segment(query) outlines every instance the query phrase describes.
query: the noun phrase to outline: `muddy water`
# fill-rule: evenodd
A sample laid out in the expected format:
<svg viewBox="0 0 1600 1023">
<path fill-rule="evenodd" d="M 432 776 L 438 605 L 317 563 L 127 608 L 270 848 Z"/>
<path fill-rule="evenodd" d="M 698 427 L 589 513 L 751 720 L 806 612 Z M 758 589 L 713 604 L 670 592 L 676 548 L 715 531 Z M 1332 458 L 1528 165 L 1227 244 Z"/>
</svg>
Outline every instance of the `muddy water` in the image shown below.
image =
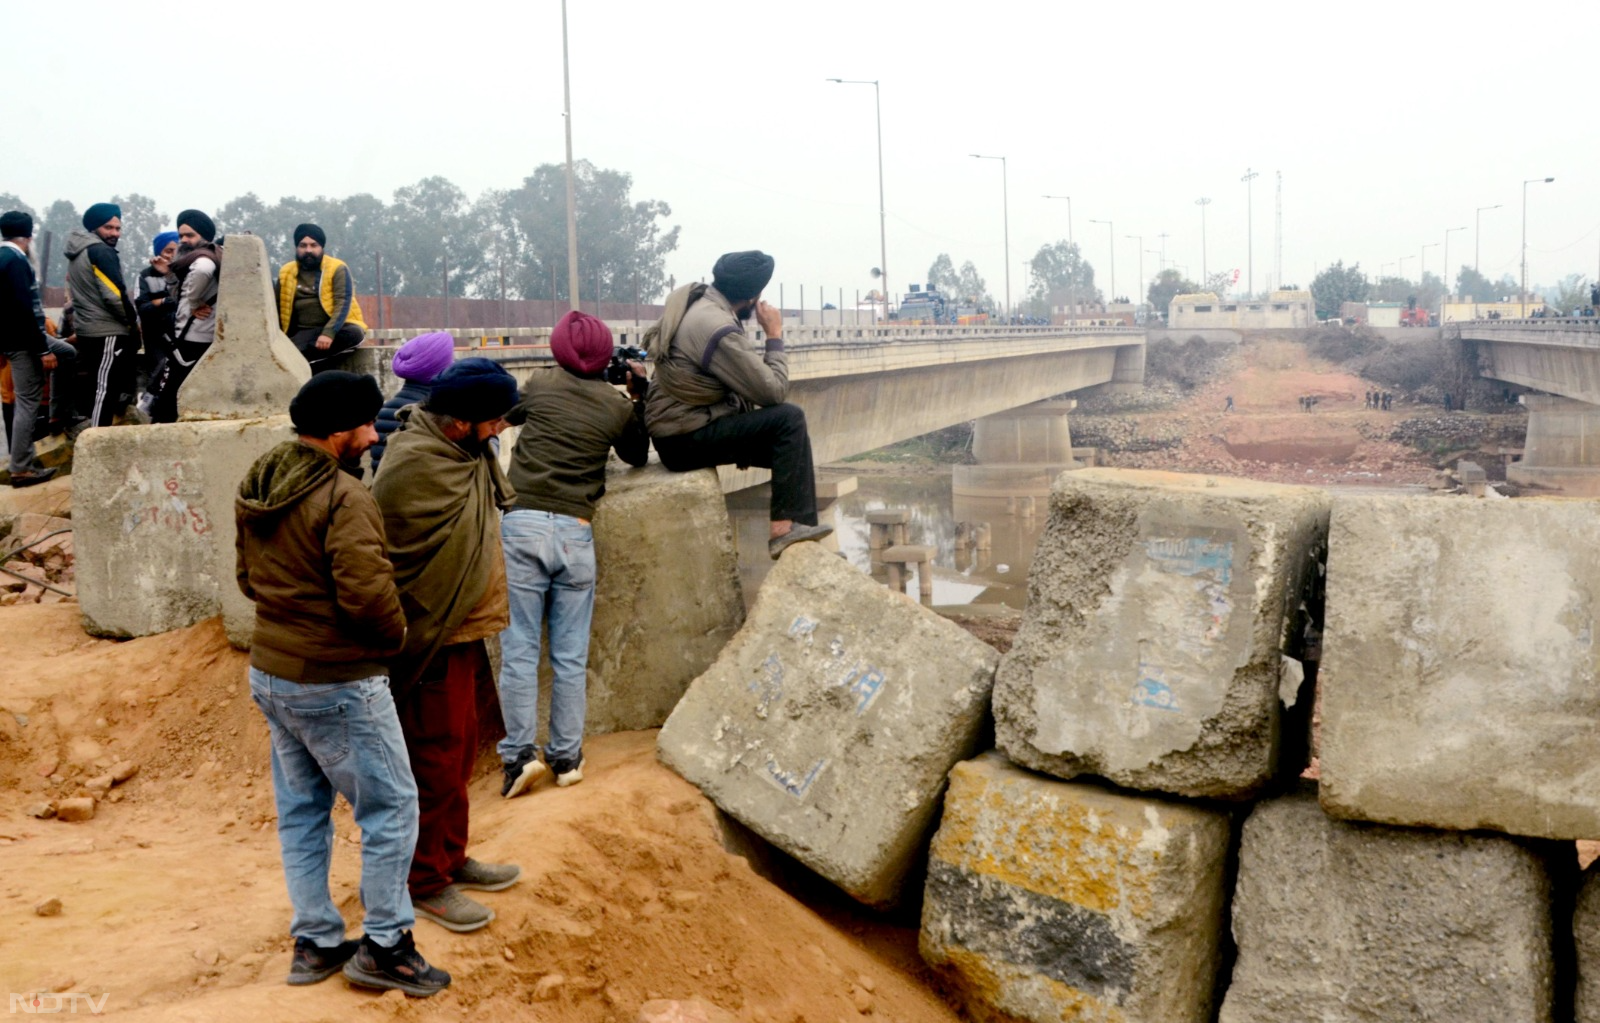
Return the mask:
<svg viewBox="0 0 1600 1023">
<path fill-rule="evenodd" d="M 821 519 L 834 525 L 837 548 L 852 564 L 884 581 L 885 571 L 872 563 L 867 512 L 904 509 L 910 513 L 907 542 L 934 547 L 932 603 L 936 606 L 998 605 L 1020 610 L 1026 602 L 1027 576 L 1035 546 L 1048 516 L 1048 498 L 1018 499 L 953 497 L 948 469 L 930 474 L 900 476 L 860 475 L 857 490 L 839 499 Z M 769 491 L 764 486 L 729 495 L 726 502 L 737 533 L 742 588 L 748 606 L 772 564 L 766 552 Z M 956 548 L 956 531 L 958 522 L 988 522 L 992 549 L 985 551 Z M 907 587 L 914 597 L 917 592 L 915 579 Z"/>
</svg>

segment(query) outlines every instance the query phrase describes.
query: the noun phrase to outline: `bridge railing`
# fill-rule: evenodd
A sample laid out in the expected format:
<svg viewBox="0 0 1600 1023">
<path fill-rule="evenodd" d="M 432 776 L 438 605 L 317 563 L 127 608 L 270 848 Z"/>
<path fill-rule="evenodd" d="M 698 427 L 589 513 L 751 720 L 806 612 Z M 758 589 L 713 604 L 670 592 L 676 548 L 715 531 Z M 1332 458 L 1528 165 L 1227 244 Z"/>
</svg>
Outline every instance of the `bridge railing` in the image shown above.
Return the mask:
<svg viewBox="0 0 1600 1023">
<path fill-rule="evenodd" d="M 1445 323 L 1446 327 L 1472 326 L 1476 328 L 1489 327 L 1515 327 L 1519 329 L 1541 329 L 1551 331 L 1581 329 L 1600 331 L 1600 317 L 1530 317 L 1528 318 L 1514 318 L 1455 320 Z"/>
<path fill-rule="evenodd" d="M 785 330 L 785 342 L 790 346 L 836 343 L 881 343 L 897 341 L 971 340 L 1039 337 L 1124 335 L 1141 337 L 1145 330 L 1139 327 L 978 325 L 972 326 L 898 325 L 859 326 L 811 326 L 789 326 Z M 480 348 L 523 347 L 548 348 L 552 328 L 428 328 L 416 328 L 368 330 L 367 345 L 382 347 L 397 346 L 414 337 L 427 333 L 444 332 L 452 335 L 458 347 Z M 615 343 L 621 345 L 641 345 L 645 327 L 624 327 L 612 326 Z M 758 340 L 764 336 L 752 327 Z"/>
</svg>

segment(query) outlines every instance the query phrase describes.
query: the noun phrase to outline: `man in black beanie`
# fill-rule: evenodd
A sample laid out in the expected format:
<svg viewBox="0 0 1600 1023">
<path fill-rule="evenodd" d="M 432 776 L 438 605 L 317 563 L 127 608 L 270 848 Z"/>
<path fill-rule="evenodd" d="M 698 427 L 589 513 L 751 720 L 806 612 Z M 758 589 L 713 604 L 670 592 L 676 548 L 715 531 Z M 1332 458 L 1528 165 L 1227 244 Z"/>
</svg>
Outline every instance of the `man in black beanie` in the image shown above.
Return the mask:
<svg viewBox="0 0 1600 1023">
<path fill-rule="evenodd" d="M 384 398 L 372 377 L 332 371 L 309 380 L 289 405 L 298 440 L 283 442 L 256 461 L 245 475 L 236 501 L 238 585 L 257 607 L 248 671 L 252 698 L 268 721 L 280 845 L 293 916 L 289 927 L 295 943 L 288 984 L 312 984 L 342 969 L 351 983 L 426 997 L 449 985 L 450 975 L 429 965 L 415 948 L 411 931 L 415 921 L 405 884 L 418 834 L 417 790 L 388 682 L 386 660 L 405 644 L 406 624 L 377 506 L 361 480 L 360 454 L 376 440 L 375 418 Z M 328 893 L 335 793 L 346 796 L 362 834 L 361 893 L 366 934 L 360 942 L 345 939 L 345 921 Z"/>
<path fill-rule="evenodd" d="M 365 327 L 348 266 L 343 262 L 325 253 L 326 234 L 318 225 L 307 223 L 296 226 L 293 236 L 296 248 L 296 259 L 281 266 L 275 286 L 281 327 L 317 373 L 332 358 L 360 345 L 365 337 Z"/>
<path fill-rule="evenodd" d="M 33 229 L 32 216 L 17 210 L 0 215 L 0 364 L 10 364 L 15 398 L 5 422 L 9 444 L 10 485 L 16 489 L 48 481 L 57 470 L 39 466 L 33 450 L 46 374 L 51 380 L 51 428 L 62 429 L 70 421 L 72 369 L 76 351 L 68 344 L 48 336 L 37 281 L 29 253 Z"/>
<path fill-rule="evenodd" d="M 833 530 L 818 523 L 811 448 L 803 410 L 786 402 L 789 382 L 780 311 L 759 300 L 774 271 L 774 259 L 758 250 L 725 254 L 714 265 L 712 285 L 692 284 L 669 295 L 662 318 L 645 333 L 645 344 L 656 368 L 646 401 L 646 424 L 662 463 L 672 472 L 729 464 L 772 469 L 769 553 L 774 560 L 794 542 L 822 539 Z M 762 351 L 744 329 L 753 314 L 765 336 Z"/>
<path fill-rule="evenodd" d="M 138 319 L 116 247 L 121 234 L 120 208 L 111 202 L 93 203 L 82 217 L 83 230 L 73 230 L 66 240 L 64 251 L 68 263 L 67 280 L 75 318 L 78 359 L 77 411 L 94 427 L 107 426 L 128 407 L 137 387 Z"/>
</svg>

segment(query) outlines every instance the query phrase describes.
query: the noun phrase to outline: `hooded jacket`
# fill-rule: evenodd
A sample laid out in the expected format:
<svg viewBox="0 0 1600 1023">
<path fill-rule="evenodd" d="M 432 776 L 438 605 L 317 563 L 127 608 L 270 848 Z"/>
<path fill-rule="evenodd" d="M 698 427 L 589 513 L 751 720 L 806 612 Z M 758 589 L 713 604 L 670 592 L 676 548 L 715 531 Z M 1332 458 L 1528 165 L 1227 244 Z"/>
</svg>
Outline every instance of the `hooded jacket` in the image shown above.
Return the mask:
<svg viewBox="0 0 1600 1023">
<path fill-rule="evenodd" d="M 338 682 L 388 674 L 386 662 L 405 641 L 406 621 L 386 551 L 382 519 L 370 492 L 330 454 L 296 440 L 277 445 L 253 464 L 241 484 L 236 502 L 238 586 L 256 605 L 256 622 L 251 648 L 251 666 L 299 683 Z"/>
<path fill-rule="evenodd" d="M 677 290 L 668 298 L 663 317 L 645 333 L 645 345 L 656 366 L 646 399 L 646 423 L 651 437 L 669 437 L 690 433 L 723 416 L 784 402 L 789 390 L 787 359 L 781 338 L 767 338 L 763 352 L 757 350 L 728 301 L 716 288 L 696 283 Z"/>
<path fill-rule="evenodd" d="M 127 291 L 118 251 L 95 234 L 79 229 L 69 233 L 64 252 L 68 262 L 67 285 L 72 297 L 78 335 L 86 337 L 103 337 L 136 333 L 137 315 Z"/>
</svg>

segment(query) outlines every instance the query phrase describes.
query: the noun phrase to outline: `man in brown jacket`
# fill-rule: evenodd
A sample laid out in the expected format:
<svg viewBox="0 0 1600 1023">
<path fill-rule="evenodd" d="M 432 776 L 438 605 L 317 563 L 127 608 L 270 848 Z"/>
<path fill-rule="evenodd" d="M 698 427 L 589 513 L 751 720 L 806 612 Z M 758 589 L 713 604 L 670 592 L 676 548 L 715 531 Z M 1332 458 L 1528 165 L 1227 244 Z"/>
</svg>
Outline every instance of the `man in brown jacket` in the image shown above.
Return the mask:
<svg viewBox="0 0 1600 1023">
<path fill-rule="evenodd" d="M 290 901 L 295 948 L 288 983 L 313 984 L 341 970 L 357 985 L 428 996 L 449 985 L 450 975 L 429 965 L 412 943 L 414 916 L 404 887 L 419 828 L 417 792 L 388 684 L 385 660 L 404 644 L 407 629 L 377 507 L 361 481 L 360 454 L 377 439 L 373 422 L 384 398 L 371 377 L 325 372 L 302 387 L 288 410 L 300 439 L 280 444 L 252 464 L 241 484 L 236 505 L 238 586 L 257 605 L 249 674 L 252 698 L 268 721 L 279 836 Z M 328 877 L 334 832 L 330 816 L 336 792 L 347 797 L 362 833 L 362 894 L 366 936 L 359 942 L 345 940 L 345 922 L 329 894 Z"/>
<path fill-rule="evenodd" d="M 774 560 L 792 543 L 825 538 L 833 528 L 818 524 L 811 446 L 803 410 L 787 401 L 789 382 L 780 311 L 759 299 L 774 270 L 775 260 L 760 251 L 727 253 L 714 264 L 712 285 L 695 284 L 676 290 L 668 299 L 662 318 L 645 333 L 645 344 L 657 367 L 646 400 L 646 426 L 664 466 L 676 472 L 728 464 L 767 468 L 772 470 L 769 553 Z M 744 327 L 753 314 L 766 337 L 760 352 Z"/>
<path fill-rule="evenodd" d="M 390 435 L 372 490 L 380 510 L 409 632 L 404 648 L 391 664 L 399 715 L 419 793 L 420 830 L 408 882 L 415 914 L 459 933 L 477 930 L 495 918 L 491 909 L 463 894 L 463 890 L 498 891 L 513 885 L 521 875 L 516 865 L 486 863 L 467 857 L 469 784 L 477 752 L 477 700 L 479 691 L 492 692 L 494 684 L 484 641 L 509 623 L 506 573 L 500 538 L 500 512 L 516 499 L 489 442 L 507 426 L 503 417 L 518 401 L 516 380 L 493 359 L 471 358 L 457 361 L 434 380 L 426 404 L 400 410 L 404 428 Z"/>
</svg>

